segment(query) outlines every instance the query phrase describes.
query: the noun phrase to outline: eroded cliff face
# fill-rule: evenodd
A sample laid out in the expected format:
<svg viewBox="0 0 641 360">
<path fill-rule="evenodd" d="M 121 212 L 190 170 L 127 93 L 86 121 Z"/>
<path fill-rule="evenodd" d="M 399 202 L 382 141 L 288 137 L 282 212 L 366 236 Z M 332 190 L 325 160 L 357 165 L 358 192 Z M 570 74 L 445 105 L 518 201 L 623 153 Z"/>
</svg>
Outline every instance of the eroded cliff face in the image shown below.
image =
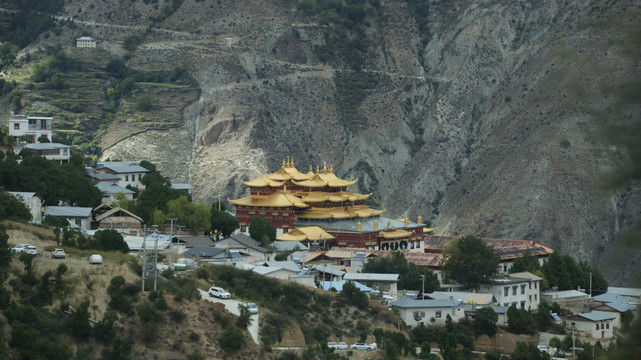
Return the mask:
<svg viewBox="0 0 641 360">
<path fill-rule="evenodd" d="M 107 149 L 102 158 L 147 159 L 155 163 L 176 182 L 189 181 L 194 188 L 194 199 L 206 202 L 219 195 L 234 198 L 246 192 L 240 181 L 277 169 L 282 159 L 291 155 L 300 171 L 327 161 L 345 179 L 359 178 L 358 191 L 374 193 L 373 202 L 393 217 L 423 215 L 440 234 L 452 235 L 468 233 L 488 237 L 532 240 L 604 265 L 613 284 L 628 283 L 639 269 L 640 252 L 634 248 L 625 252 L 630 261 L 620 267 L 616 239 L 641 213 L 639 186 L 613 193 L 599 191 L 600 175 L 615 165 L 623 151 L 601 144 L 595 120 L 604 117 L 638 120 L 639 100 L 620 104 L 618 88 L 629 79 L 639 80 L 638 51 L 627 48 L 637 43 L 625 40 L 638 29 L 639 2 L 630 1 L 430 1 L 428 31 L 419 27 L 405 1 L 380 1 L 384 20 L 369 29 L 370 43 L 362 73 L 345 66 L 328 66 L 319 61 L 318 46 L 326 45 L 328 26 L 302 12 L 295 1 L 184 1 L 180 8 L 162 23 L 167 30 L 153 30 L 133 53 L 128 65 L 140 68 L 186 67 L 202 88 L 199 100 L 184 107 L 184 127 L 170 131 L 149 131 L 123 139 Z M 158 10 L 136 2 L 129 11 L 120 11 L 117 1 L 90 11 L 82 1 L 71 1 L 66 8 L 80 21 L 145 26 L 145 18 Z M 139 28 L 87 25 L 107 48 L 118 54 L 120 40 Z M 357 100 L 345 90 L 356 72 L 364 85 L 349 89 L 363 96 Z"/>
</svg>

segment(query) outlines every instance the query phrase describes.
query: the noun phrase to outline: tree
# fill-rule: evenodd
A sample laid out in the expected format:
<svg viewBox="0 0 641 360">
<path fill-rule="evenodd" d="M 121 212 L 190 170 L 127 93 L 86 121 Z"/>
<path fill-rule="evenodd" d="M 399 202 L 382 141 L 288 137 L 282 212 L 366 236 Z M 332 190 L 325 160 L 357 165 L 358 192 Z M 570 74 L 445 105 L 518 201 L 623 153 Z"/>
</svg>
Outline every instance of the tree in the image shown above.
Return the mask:
<svg viewBox="0 0 641 360">
<path fill-rule="evenodd" d="M 96 232 L 94 236 L 95 247 L 99 250 L 108 251 L 118 251 L 124 253 L 128 253 L 130 249 L 120 233 L 115 230 L 102 230 Z"/>
<path fill-rule="evenodd" d="M 234 231 L 240 227 L 238 220 L 232 215 L 223 210 L 218 210 L 216 202 L 214 203 L 210 209 L 210 214 L 211 231 L 216 234 L 217 241 L 220 234 L 224 237 L 231 235 Z"/>
<path fill-rule="evenodd" d="M 237 350 L 241 348 L 243 344 L 243 334 L 241 330 L 231 325 L 225 329 L 223 333 L 219 339 L 219 343 L 224 350 L 229 352 L 230 351 Z"/>
<path fill-rule="evenodd" d="M 195 204 L 188 200 L 186 196 L 181 196 L 177 199 L 172 200 L 167 203 L 168 211 L 167 213 L 168 217 L 177 218 L 179 222 L 189 228 L 191 234 L 196 235 L 199 229 L 208 229 L 210 226 L 210 217 L 209 208 L 204 204 Z"/>
<path fill-rule="evenodd" d="M 263 236 L 267 235 L 272 243 L 276 238 L 276 230 L 274 226 L 266 220 L 260 217 L 254 217 L 251 221 L 249 228 L 249 233 L 252 238 L 257 241 L 262 241 Z"/>
<path fill-rule="evenodd" d="M 356 306 L 362 309 L 368 309 L 368 296 L 364 293 L 355 285 L 351 282 L 346 282 L 343 286 L 340 294 L 341 298 L 345 299 L 345 303 Z"/>
<path fill-rule="evenodd" d="M 153 105 L 151 97 L 146 94 L 140 94 L 136 99 L 135 105 L 138 110 L 143 111 L 150 111 Z"/>
<path fill-rule="evenodd" d="M 538 310 L 536 314 L 537 327 L 539 331 L 547 331 L 549 327 L 553 326 L 553 322 L 551 316 L 551 308 L 548 304 L 544 302 L 540 302 L 538 306 Z"/>
<path fill-rule="evenodd" d="M 5 280 L 3 279 L 7 272 L 11 263 L 12 258 L 11 251 L 9 248 L 8 243 L 9 237 L 4 226 L 0 224 L 0 280 Z M 2 285 L 2 281 L 0 281 L 0 288 Z"/>
<path fill-rule="evenodd" d="M 29 221 L 33 218 L 29 210 L 23 202 L 15 196 L 10 193 L 6 191 L 0 186 L 0 219 L 6 220 L 25 221 Z"/>
<path fill-rule="evenodd" d="M 511 273 L 523 272 L 527 271 L 528 272 L 533 273 L 540 270 L 540 265 L 537 257 L 531 254 L 529 250 L 525 250 L 527 251 L 520 257 L 515 259 L 509 271 Z"/>
<path fill-rule="evenodd" d="M 473 326 L 475 335 L 478 336 L 484 334 L 488 335 L 490 337 L 494 337 L 498 331 L 496 323 L 498 320 L 498 316 L 494 310 L 490 307 L 485 307 L 477 310 L 476 312 L 476 316 L 473 322 Z"/>
<path fill-rule="evenodd" d="M 534 335 L 536 332 L 536 324 L 532 315 L 530 312 L 524 309 L 518 309 L 514 304 L 508 308 L 507 316 L 508 315 L 508 323 L 507 331 L 516 334 L 523 334 Z"/>
<path fill-rule="evenodd" d="M 443 250 L 442 268 L 447 278 L 456 281 L 462 285 L 467 289 L 478 289 L 480 284 L 487 284 L 491 282 L 493 277 L 497 274 L 500 261 L 499 257 L 490 246 L 486 245 L 481 239 L 472 235 L 466 235 L 455 240 Z"/>
</svg>

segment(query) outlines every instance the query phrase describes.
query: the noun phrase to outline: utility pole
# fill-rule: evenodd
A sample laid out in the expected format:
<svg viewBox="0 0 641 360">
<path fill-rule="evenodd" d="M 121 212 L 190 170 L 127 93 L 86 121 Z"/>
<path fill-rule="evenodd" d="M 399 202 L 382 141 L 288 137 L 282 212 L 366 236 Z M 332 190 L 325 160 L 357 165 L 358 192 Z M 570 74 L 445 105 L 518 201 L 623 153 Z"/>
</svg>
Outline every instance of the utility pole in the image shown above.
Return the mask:
<svg viewBox="0 0 641 360">
<path fill-rule="evenodd" d="M 573 359 L 576 359 L 576 355 L 575 338 L 575 326 L 576 325 L 572 324 L 572 332 L 573 348 L 572 346 L 573 354 Z"/>
<path fill-rule="evenodd" d="M 592 297 L 592 272 L 590 272 L 590 297 Z"/>
<path fill-rule="evenodd" d="M 153 269 L 154 281 L 154 288 L 153 286 L 154 291 L 157 291 L 157 277 L 158 273 L 157 268 L 158 246 L 158 227 L 157 225 L 153 225 L 155 238 L 154 245 L 154 265 Z"/>
<path fill-rule="evenodd" d="M 142 254 L 142 272 L 141 277 L 142 287 L 142 291 L 144 294 L 145 286 L 145 280 L 146 260 L 146 240 L 147 234 L 146 225 L 144 225 L 143 230 L 144 237 L 143 238 L 143 243 L 141 248 Z"/>
<path fill-rule="evenodd" d="M 420 275 L 420 276 L 422 279 L 422 287 L 421 298 L 423 301 L 424 297 L 424 287 L 425 275 Z"/>
<path fill-rule="evenodd" d="M 173 224 L 175 220 L 178 220 L 175 218 L 170 218 L 167 220 L 170 220 L 170 236 L 169 253 L 169 257 L 168 259 L 169 265 L 171 268 L 172 260 L 172 252 L 173 234 Z"/>
</svg>

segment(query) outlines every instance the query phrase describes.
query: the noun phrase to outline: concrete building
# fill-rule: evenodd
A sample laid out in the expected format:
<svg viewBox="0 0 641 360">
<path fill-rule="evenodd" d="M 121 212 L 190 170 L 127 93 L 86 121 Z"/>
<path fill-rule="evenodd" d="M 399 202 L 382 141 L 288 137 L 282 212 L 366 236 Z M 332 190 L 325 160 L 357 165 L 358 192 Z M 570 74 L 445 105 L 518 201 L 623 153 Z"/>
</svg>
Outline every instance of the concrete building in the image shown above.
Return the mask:
<svg viewBox="0 0 641 360">
<path fill-rule="evenodd" d="M 416 326 L 422 323 L 425 325 L 436 324 L 445 324 L 448 314 L 456 322 L 465 316 L 463 301 L 441 300 L 435 300 L 431 299 L 427 300 L 417 299 L 413 296 L 406 296 L 398 300 L 389 303 L 390 307 L 397 309 L 402 320 L 409 326 Z"/>
<path fill-rule="evenodd" d="M 592 311 L 594 312 L 585 313 L 566 317 L 566 330 L 571 334 L 573 326 L 575 331 L 583 335 L 589 336 L 595 339 L 609 339 L 613 337 L 613 327 L 612 323 L 615 318 L 615 315 L 606 312 L 598 311 Z"/>
<path fill-rule="evenodd" d="M 519 308 L 529 310 L 536 310 L 540 302 L 540 284 L 541 278 L 528 272 L 523 272 L 506 275 L 503 277 L 494 279 L 493 284 L 489 285 L 481 285 L 480 290 L 484 292 L 488 292 L 493 294 L 498 304 L 504 306 L 508 306 L 515 305 Z"/>
<path fill-rule="evenodd" d="M 86 36 L 82 36 L 84 37 L 77 38 L 76 41 L 76 47 L 79 48 L 96 48 L 97 43 L 96 39 Z"/>
</svg>

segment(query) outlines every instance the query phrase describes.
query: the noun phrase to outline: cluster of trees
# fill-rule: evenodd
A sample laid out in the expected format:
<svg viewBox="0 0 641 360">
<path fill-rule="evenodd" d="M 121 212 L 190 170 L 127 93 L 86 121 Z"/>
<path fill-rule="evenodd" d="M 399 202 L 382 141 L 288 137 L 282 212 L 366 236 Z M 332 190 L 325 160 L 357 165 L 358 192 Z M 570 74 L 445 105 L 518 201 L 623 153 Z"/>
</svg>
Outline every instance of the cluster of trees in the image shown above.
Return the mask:
<svg viewBox="0 0 641 360">
<path fill-rule="evenodd" d="M 34 66 L 31 77 L 33 81 L 38 83 L 45 82 L 43 88 L 53 90 L 61 90 L 67 87 L 63 75 L 66 72 L 80 69 L 81 65 L 80 63 L 67 55 L 60 45 L 56 46 L 48 46 L 45 50 L 47 56 L 40 62 Z"/>
<path fill-rule="evenodd" d="M 9 151 L 4 161 L 0 161 L 0 186 L 10 191 L 34 192 L 43 199 L 46 205 L 57 205 L 61 202 L 74 206 L 89 207 L 94 207 L 100 204 L 102 197 L 101 193 L 87 177 L 84 166 L 82 156 L 74 153 L 68 163 L 60 165 L 41 156 L 31 156 L 30 152 L 23 150 L 21 154 L 22 162 L 18 163 L 18 158 Z"/>
</svg>

